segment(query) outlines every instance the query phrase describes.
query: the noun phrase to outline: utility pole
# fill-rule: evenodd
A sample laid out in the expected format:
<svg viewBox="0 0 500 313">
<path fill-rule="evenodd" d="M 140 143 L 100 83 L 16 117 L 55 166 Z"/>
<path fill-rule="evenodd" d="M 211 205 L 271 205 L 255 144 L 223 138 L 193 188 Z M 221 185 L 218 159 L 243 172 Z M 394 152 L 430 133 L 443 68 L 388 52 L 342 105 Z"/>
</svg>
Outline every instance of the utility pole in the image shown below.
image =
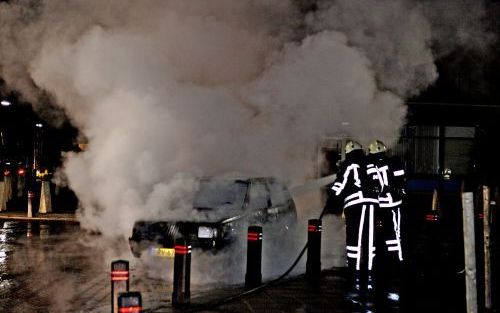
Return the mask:
<svg viewBox="0 0 500 313">
<path fill-rule="evenodd" d="M 473 192 L 463 192 L 462 195 L 463 217 L 464 248 L 466 284 L 466 299 L 467 313 L 478 313 L 477 296 L 476 260 L 475 247 L 474 215 L 473 198 Z"/>
</svg>

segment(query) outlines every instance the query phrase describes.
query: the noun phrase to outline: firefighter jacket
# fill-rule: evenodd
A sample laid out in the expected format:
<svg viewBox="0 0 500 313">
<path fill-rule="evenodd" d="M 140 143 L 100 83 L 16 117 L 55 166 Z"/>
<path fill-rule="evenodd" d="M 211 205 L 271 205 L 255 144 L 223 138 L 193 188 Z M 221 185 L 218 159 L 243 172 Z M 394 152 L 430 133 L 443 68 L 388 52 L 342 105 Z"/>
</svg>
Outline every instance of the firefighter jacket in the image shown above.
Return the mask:
<svg viewBox="0 0 500 313">
<path fill-rule="evenodd" d="M 401 210 L 405 193 L 405 174 L 403 168 L 396 161 L 389 158 L 383 153 L 378 153 L 368 156 L 367 172 L 372 177 L 372 181 L 378 181 L 381 187 L 381 189 L 378 197 L 380 209 L 376 215 L 377 223 L 381 223 L 382 227 L 378 232 L 378 237 L 383 243 L 387 252 L 396 256 L 399 261 L 403 261 L 403 251 L 401 239 L 401 218 L 402 220 Z"/>
<path fill-rule="evenodd" d="M 348 154 L 347 155 L 345 160 L 342 164 L 337 175 L 336 179 L 331 188 L 331 198 L 335 199 L 331 201 L 341 202 L 341 208 L 345 210 L 352 206 L 370 203 L 378 203 L 378 188 L 379 181 L 374 181 L 368 176 L 367 169 L 366 158 L 361 150 L 355 150 Z"/>
<path fill-rule="evenodd" d="M 405 193 L 405 173 L 403 168 L 397 161 L 386 156 L 385 153 L 377 153 L 367 157 L 367 172 L 369 176 L 371 176 L 373 181 L 378 181 L 381 188 L 378 198 L 379 198 L 379 207 L 396 207 L 401 206 Z"/>
<path fill-rule="evenodd" d="M 331 188 L 331 197 L 341 203 L 340 210 L 344 212 L 346 225 L 346 250 L 348 267 L 356 271 L 364 269 L 371 271 L 375 256 L 374 225 L 375 212 L 378 207 L 378 193 L 380 189 L 379 181 L 374 181 L 367 173 L 367 168 L 366 157 L 361 150 L 355 150 L 346 155 L 346 159 L 341 166 L 334 183 Z"/>
</svg>

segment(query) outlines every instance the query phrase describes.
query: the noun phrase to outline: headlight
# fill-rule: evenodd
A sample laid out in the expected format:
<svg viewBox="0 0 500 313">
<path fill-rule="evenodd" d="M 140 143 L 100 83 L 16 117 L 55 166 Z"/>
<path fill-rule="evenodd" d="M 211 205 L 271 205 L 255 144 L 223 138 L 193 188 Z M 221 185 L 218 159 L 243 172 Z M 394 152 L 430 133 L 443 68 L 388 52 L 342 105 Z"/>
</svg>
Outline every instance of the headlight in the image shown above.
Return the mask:
<svg viewBox="0 0 500 313">
<path fill-rule="evenodd" d="M 199 226 L 198 231 L 198 238 L 204 238 L 202 239 L 209 238 L 213 238 L 217 237 L 217 229 L 215 228 L 204 226 Z"/>
</svg>

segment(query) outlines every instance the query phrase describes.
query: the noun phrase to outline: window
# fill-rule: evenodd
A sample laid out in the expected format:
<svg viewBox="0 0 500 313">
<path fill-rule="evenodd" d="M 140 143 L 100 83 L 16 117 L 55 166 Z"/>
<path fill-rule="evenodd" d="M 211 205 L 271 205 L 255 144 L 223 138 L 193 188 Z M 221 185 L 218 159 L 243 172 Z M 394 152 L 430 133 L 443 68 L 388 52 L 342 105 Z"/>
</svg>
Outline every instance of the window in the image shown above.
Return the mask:
<svg viewBox="0 0 500 313">
<path fill-rule="evenodd" d="M 405 167 L 407 173 L 411 175 L 432 174 L 438 174 L 443 168 L 450 168 L 455 175 L 465 175 L 469 170 L 472 159 L 472 154 L 474 145 L 475 131 L 475 127 L 450 127 L 428 126 L 407 126 L 403 131 L 399 143 L 391 151 L 392 155 L 400 158 Z"/>
<path fill-rule="evenodd" d="M 249 208 L 252 209 L 266 208 L 269 207 L 270 201 L 270 196 L 265 184 L 265 182 L 255 181 L 253 181 L 250 186 L 249 195 Z"/>
</svg>

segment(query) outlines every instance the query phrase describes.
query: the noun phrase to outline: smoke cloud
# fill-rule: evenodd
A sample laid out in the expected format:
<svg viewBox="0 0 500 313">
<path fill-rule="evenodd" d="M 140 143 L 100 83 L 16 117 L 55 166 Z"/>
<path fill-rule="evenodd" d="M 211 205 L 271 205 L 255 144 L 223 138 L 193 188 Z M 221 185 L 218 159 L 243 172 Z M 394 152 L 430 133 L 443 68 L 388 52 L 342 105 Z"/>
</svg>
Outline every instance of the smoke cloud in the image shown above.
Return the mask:
<svg viewBox="0 0 500 313">
<path fill-rule="evenodd" d="M 173 1 L 157 0 L 138 1 L 126 0 L 102 1 L 97 0 L 12 1 L 0 4 L 0 72 L 9 87 L 19 91 L 36 106 L 44 107 L 39 95 L 49 96 L 88 140 L 87 151 L 65 154 L 63 173 L 80 200 L 79 215 L 83 226 L 109 236 L 129 236 L 134 220 L 141 218 L 187 218 L 191 213 L 190 206 L 197 176 L 233 173 L 250 176 L 275 175 L 294 185 L 314 176 L 318 139 L 324 136 L 351 137 L 363 141 L 378 138 L 390 145 L 396 141 L 406 115 L 405 99 L 418 93 L 435 81 L 438 75 L 435 64 L 436 56 L 460 47 L 472 46 L 489 41 L 482 23 L 484 9 L 479 1 L 438 1 L 355 0 L 317 1 L 317 9 L 304 15 L 292 1 L 264 0 Z M 309 217 L 302 207 L 298 217 Z M 458 19 L 466 12 L 467 19 Z"/>
</svg>

